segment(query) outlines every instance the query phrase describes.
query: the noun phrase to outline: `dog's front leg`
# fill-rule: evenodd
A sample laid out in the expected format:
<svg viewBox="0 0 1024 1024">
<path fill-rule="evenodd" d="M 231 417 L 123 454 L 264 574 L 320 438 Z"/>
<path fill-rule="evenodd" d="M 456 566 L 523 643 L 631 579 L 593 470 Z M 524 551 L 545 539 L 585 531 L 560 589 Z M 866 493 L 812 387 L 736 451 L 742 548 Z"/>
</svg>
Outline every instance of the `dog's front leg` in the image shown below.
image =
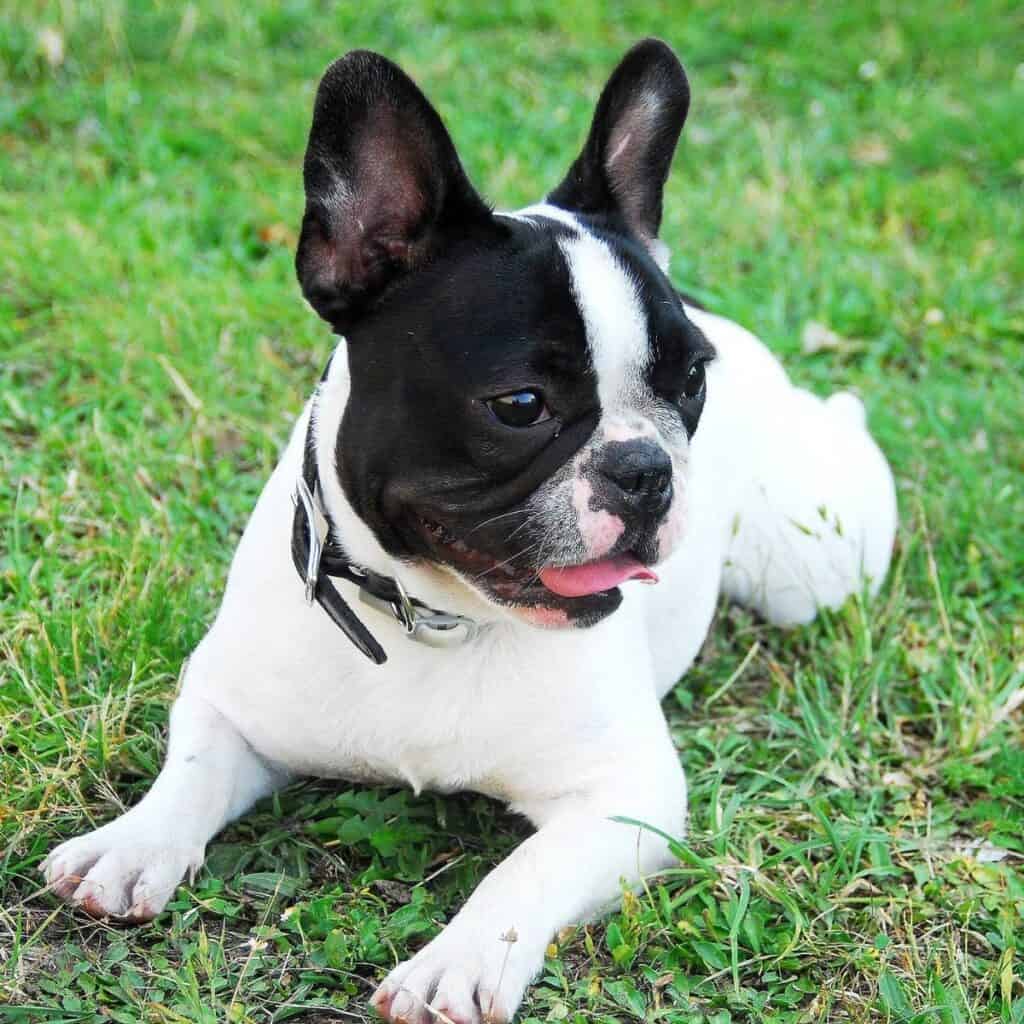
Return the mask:
<svg viewBox="0 0 1024 1024">
<path fill-rule="evenodd" d="M 489 874 L 442 933 L 411 959 L 395 968 L 375 993 L 372 1004 L 387 1020 L 409 1024 L 504 1022 L 511 1020 L 527 985 L 542 967 L 545 948 L 559 928 L 587 919 L 610 907 L 619 895 L 623 879 L 628 885 L 672 862 L 665 840 L 654 832 L 611 820 L 619 816 L 641 821 L 674 836 L 682 836 L 685 819 L 685 784 L 678 758 L 665 735 L 654 758 L 646 737 L 647 749 L 605 753 L 608 775 L 582 789 L 523 808 L 541 828 Z"/>
<path fill-rule="evenodd" d="M 172 710 L 170 739 L 164 767 L 146 797 L 127 813 L 95 831 L 63 843 L 51 852 L 41 866 L 52 891 L 92 915 L 140 922 L 152 919 L 167 903 L 181 879 L 201 866 L 207 841 L 229 821 L 241 814 L 255 801 L 286 781 L 286 776 L 257 755 L 227 719 L 187 688 Z"/>
</svg>

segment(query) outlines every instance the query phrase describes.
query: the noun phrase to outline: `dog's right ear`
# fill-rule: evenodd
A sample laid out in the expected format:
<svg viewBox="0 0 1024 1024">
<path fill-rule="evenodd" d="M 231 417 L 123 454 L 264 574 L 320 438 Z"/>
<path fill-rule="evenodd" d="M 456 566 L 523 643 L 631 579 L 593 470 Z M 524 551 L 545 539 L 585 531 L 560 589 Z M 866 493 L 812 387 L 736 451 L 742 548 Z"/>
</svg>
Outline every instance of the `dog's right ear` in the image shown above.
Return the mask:
<svg viewBox="0 0 1024 1024">
<path fill-rule="evenodd" d="M 584 147 L 563 181 L 547 198 L 553 205 L 586 214 L 614 218 L 651 249 L 656 259 L 662 260 L 664 250 L 657 238 L 662 216 L 663 191 L 677 143 L 688 111 L 690 94 L 686 74 L 671 48 L 661 40 L 651 38 L 639 42 L 625 55 L 601 93 Z"/>
<path fill-rule="evenodd" d="M 353 51 L 330 65 L 319 84 L 304 165 L 306 205 L 296 257 L 296 269 L 304 296 L 318 313 L 340 333 L 397 278 L 430 260 L 443 246 L 458 237 L 470 237 L 495 228 L 491 212 L 469 182 L 451 139 L 436 111 L 408 76 L 389 60 L 369 51 Z"/>
</svg>

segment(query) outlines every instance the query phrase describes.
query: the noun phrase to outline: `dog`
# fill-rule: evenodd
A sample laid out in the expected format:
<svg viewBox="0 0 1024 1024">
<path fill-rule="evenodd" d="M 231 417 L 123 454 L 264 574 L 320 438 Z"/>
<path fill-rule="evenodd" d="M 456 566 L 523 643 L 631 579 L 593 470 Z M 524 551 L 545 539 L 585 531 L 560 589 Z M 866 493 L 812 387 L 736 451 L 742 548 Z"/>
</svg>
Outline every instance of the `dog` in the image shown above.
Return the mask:
<svg viewBox="0 0 1024 1024">
<path fill-rule="evenodd" d="M 659 238 L 664 186 L 690 101 L 687 75 L 667 44 L 648 38 L 627 53 L 602 91 L 584 147 L 560 184 L 542 202 L 514 213 L 494 212 L 471 185 L 438 113 L 400 68 L 372 52 L 352 52 L 329 66 L 319 86 L 304 166 L 305 210 L 295 264 L 304 297 L 341 339 L 257 504 L 236 552 L 217 619 L 190 659 L 171 717 L 166 763 L 145 799 L 117 820 L 57 847 L 42 866 L 51 889 L 90 915 L 140 922 L 157 916 L 183 878 L 200 868 L 209 839 L 254 803 L 297 777 L 311 775 L 445 792 L 470 789 L 503 801 L 537 829 L 489 874 L 443 931 L 382 981 L 371 1003 L 389 1021 L 510 1021 L 556 930 L 600 913 L 629 885 L 673 862 L 665 837 L 684 835 L 687 801 L 684 775 L 659 704 L 702 647 L 721 593 L 774 623 L 796 625 L 882 583 L 891 555 L 898 515 L 892 473 L 866 428 L 863 404 L 850 393 L 822 399 L 792 385 L 775 357 L 748 331 L 682 297 L 668 280 L 668 251 Z"/>
</svg>

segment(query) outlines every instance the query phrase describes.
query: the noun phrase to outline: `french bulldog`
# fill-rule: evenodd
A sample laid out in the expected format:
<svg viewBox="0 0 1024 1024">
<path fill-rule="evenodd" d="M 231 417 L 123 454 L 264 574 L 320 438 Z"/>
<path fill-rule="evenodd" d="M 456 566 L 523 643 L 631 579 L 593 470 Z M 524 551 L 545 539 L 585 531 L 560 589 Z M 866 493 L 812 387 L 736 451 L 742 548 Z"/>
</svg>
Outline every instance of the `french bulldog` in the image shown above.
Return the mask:
<svg viewBox="0 0 1024 1024">
<path fill-rule="evenodd" d="M 672 863 L 666 836 L 683 837 L 688 806 L 684 776 L 659 703 L 701 649 L 721 593 L 780 625 L 804 623 L 855 593 L 876 591 L 887 572 L 897 520 L 893 475 L 865 426 L 864 407 L 851 393 L 822 399 L 792 385 L 775 357 L 748 331 L 679 295 L 668 278 L 668 251 L 658 236 L 665 182 L 689 105 L 688 78 L 668 45 L 648 38 L 625 54 L 600 96 L 586 142 L 561 183 L 540 203 L 512 213 L 495 212 L 471 185 L 438 113 L 397 65 L 372 52 L 352 52 L 329 66 L 318 88 L 304 169 L 306 205 L 295 264 L 303 295 L 341 339 L 256 506 L 235 554 L 219 614 L 189 662 L 171 717 L 166 763 L 146 797 L 122 817 L 54 849 L 42 866 L 52 890 L 90 915 L 140 922 L 157 916 L 183 878 L 200 868 L 209 839 L 258 800 L 302 775 L 488 794 L 528 818 L 537 830 L 489 874 L 439 936 L 383 978 L 371 1005 L 390 1022 L 510 1021 L 556 930 L 600 913 L 628 886 Z"/>
</svg>

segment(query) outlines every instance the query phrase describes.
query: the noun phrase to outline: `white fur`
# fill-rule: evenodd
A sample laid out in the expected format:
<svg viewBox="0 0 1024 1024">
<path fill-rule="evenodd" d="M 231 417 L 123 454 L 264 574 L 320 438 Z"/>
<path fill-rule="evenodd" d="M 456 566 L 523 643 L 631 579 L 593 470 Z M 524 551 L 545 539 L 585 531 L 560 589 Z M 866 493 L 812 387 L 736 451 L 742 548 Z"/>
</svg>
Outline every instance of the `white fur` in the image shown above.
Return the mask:
<svg viewBox="0 0 1024 1024">
<path fill-rule="evenodd" d="M 530 206 L 514 212 L 502 212 L 497 215 L 535 225 L 538 218 L 544 218 L 555 221 L 579 233 L 581 229 L 577 218 L 570 212 L 554 205 L 542 202 Z"/>
<path fill-rule="evenodd" d="M 559 244 L 567 261 L 575 297 L 583 319 L 598 386 L 598 398 L 604 416 L 612 415 L 638 395 L 643 367 L 649 351 L 646 318 L 633 281 L 605 242 L 582 230 L 577 236 L 561 240 Z"/>
<path fill-rule="evenodd" d="M 433 1008 L 460 1022 L 511 1018 L 556 929 L 599 912 L 616 898 L 622 878 L 631 884 L 673 860 L 659 834 L 609 820 L 622 815 L 682 837 L 686 813 L 685 781 L 658 702 L 690 664 L 702 644 L 721 589 L 777 622 L 804 621 L 821 605 L 836 605 L 865 583 L 877 589 L 888 564 L 897 519 L 891 473 L 864 426 L 857 401 L 837 396 L 825 402 L 791 385 L 776 360 L 751 334 L 720 317 L 688 311 L 719 352 L 708 372 L 707 408 L 687 457 L 687 516 L 671 528 L 681 536 L 656 588 L 626 585 L 622 609 L 591 630 L 540 630 L 491 606 L 448 572 L 401 566 L 385 554 L 344 498 L 331 460 L 350 385 L 344 349 L 339 350 L 317 398 L 318 463 L 327 506 L 352 556 L 383 573 L 398 573 L 411 591 L 434 605 L 476 616 L 484 625 L 476 641 L 451 651 L 409 643 L 386 618 L 365 615 L 390 655 L 382 668 L 365 661 L 319 608 L 306 606 L 287 546 L 309 408 L 303 413 L 240 541 L 219 615 L 192 658 L 173 713 L 167 761 L 150 794 L 123 818 L 53 850 L 44 868 L 54 890 L 91 911 L 147 919 L 162 909 L 178 881 L 200 863 L 205 844 L 225 823 L 293 776 L 309 774 L 448 791 L 469 787 L 504 801 L 535 823 L 538 831 L 490 874 L 440 936 L 386 978 L 373 1001 L 390 1020 L 427 1021 L 424 1000 L 433 992 Z M 580 233 L 566 247 L 594 350 L 602 397 L 614 409 L 635 385 L 644 331 L 631 286 L 603 244 Z M 341 584 L 352 604 L 363 612 L 348 584 Z"/>
</svg>

